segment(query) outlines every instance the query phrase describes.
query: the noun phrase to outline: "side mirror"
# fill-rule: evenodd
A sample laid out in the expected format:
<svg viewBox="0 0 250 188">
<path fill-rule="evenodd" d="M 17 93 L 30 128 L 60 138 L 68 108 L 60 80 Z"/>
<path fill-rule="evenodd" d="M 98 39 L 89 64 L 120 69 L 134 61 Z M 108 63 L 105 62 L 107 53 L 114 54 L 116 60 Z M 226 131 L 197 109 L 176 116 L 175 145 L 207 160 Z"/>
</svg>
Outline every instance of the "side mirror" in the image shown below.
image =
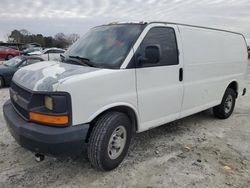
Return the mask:
<svg viewBox="0 0 250 188">
<path fill-rule="evenodd" d="M 158 45 L 149 45 L 151 46 L 147 46 L 144 51 L 144 55 L 141 57 L 140 57 L 139 61 L 144 64 L 155 64 L 159 62 L 160 60 L 160 49 Z"/>
</svg>

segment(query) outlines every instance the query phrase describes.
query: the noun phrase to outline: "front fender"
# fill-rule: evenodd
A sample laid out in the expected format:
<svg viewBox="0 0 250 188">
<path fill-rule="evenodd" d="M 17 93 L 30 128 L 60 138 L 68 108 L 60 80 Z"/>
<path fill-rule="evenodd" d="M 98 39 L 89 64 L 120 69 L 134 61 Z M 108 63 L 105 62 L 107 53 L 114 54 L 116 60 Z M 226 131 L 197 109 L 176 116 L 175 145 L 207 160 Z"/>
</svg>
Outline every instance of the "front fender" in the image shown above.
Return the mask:
<svg viewBox="0 0 250 188">
<path fill-rule="evenodd" d="M 77 125 L 90 122 L 96 117 L 104 111 L 114 107 L 120 106 L 124 106 L 128 107 L 134 111 L 138 117 L 137 106 L 137 98 L 135 82 L 135 75 L 134 70 L 121 70 L 119 69 L 117 70 L 102 69 L 98 71 L 83 75 L 73 76 L 71 78 L 64 81 L 60 83 L 57 91 L 63 91 L 68 92 L 71 96 L 72 103 L 73 121 L 73 125 Z"/>
<path fill-rule="evenodd" d="M 139 115 L 137 110 L 136 107 L 131 104 L 122 102 L 117 102 L 115 103 L 114 103 L 104 106 L 98 110 L 89 117 L 88 122 L 91 122 L 92 121 L 98 116 L 102 113 L 110 109 L 117 107 L 127 107 L 134 111 L 134 114 L 135 112 L 137 122 L 139 123 Z"/>
</svg>

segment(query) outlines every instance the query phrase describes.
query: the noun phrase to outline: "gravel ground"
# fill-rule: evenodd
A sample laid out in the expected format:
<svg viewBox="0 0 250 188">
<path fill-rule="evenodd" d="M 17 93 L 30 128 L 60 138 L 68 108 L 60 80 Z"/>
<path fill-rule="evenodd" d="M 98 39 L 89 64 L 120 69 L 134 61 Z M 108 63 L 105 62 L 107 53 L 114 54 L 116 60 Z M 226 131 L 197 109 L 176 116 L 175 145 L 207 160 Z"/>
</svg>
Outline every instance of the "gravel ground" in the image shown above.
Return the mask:
<svg viewBox="0 0 250 188">
<path fill-rule="evenodd" d="M 30 152 L 20 147 L 14 140 L 9 133 L 4 122 L 2 112 L 2 105 L 8 98 L 8 88 L 0 89 L 0 187 L 102 187 L 192 187 L 214 187 L 218 188 L 223 187 L 250 187 L 250 93 L 238 99 L 234 113 L 228 120 L 219 120 L 213 117 L 210 110 L 205 111 L 183 119 L 148 131 L 137 135 L 124 162 L 116 169 L 110 172 L 100 172 L 93 169 L 83 155 L 73 158 L 62 158 L 58 159 L 50 157 L 46 157 L 44 161 L 39 163 L 35 162 L 34 155 Z M 248 91 L 250 91 L 250 74 L 248 80 Z"/>
</svg>

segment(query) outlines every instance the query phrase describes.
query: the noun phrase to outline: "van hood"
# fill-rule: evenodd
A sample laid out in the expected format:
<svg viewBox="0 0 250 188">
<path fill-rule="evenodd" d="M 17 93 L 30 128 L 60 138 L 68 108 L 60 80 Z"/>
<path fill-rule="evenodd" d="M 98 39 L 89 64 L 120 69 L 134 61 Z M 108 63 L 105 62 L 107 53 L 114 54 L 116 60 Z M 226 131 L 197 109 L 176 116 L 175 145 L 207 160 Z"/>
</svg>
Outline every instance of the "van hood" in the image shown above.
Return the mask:
<svg viewBox="0 0 250 188">
<path fill-rule="evenodd" d="M 84 66 L 69 64 L 59 62 L 51 61 L 42 61 L 44 62 L 34 64 L 20 69 L 15 73 L 12 80 L 19 85 L 33 91 L 56 91 L 57 88 L 60 81 L 72 77 L 76 75 L 85 74 L 87 74 L 91 72 L 100 70 L 102 69 L 92 67 L 88 67 Z"/>
</svg>

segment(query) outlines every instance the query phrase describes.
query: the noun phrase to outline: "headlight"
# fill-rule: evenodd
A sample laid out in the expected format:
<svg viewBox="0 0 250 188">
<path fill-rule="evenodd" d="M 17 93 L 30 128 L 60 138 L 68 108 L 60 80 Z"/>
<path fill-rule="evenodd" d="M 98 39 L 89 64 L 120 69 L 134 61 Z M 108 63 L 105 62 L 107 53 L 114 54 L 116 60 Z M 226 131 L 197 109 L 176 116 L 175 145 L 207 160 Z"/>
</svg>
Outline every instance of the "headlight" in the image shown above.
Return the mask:
<svg viewBox="0 0 250 188">
<path fill-rule="evenodd" d="M 51 97 L 47 96 L 45 96 L 44 99 L 44 104 L 46 108 L 52 111 L 53 109 L 53 101 Z"/>
<path fill-rule="evenodd" d="M 71 99 L 69 94 L 68 93 L 60 92 L 61 93 L 53 92 L 55 93 L 41 94 L 34 94 L 32 97 L 30 104 L 29 118 L 31 122 L 32 121 L 38 122 L 50 125 L 65 126 L 66 126 L 70 125 L 71 121 Z"/>
<path fill-rule="evenodd" d="M 53 95 L 49 96 L 44 96 L 44 107 L 51 111 L 55 113 L 63 113 L 67 111 L 68 105 L 67 97 L 62 95 Z"/>
</svg>

